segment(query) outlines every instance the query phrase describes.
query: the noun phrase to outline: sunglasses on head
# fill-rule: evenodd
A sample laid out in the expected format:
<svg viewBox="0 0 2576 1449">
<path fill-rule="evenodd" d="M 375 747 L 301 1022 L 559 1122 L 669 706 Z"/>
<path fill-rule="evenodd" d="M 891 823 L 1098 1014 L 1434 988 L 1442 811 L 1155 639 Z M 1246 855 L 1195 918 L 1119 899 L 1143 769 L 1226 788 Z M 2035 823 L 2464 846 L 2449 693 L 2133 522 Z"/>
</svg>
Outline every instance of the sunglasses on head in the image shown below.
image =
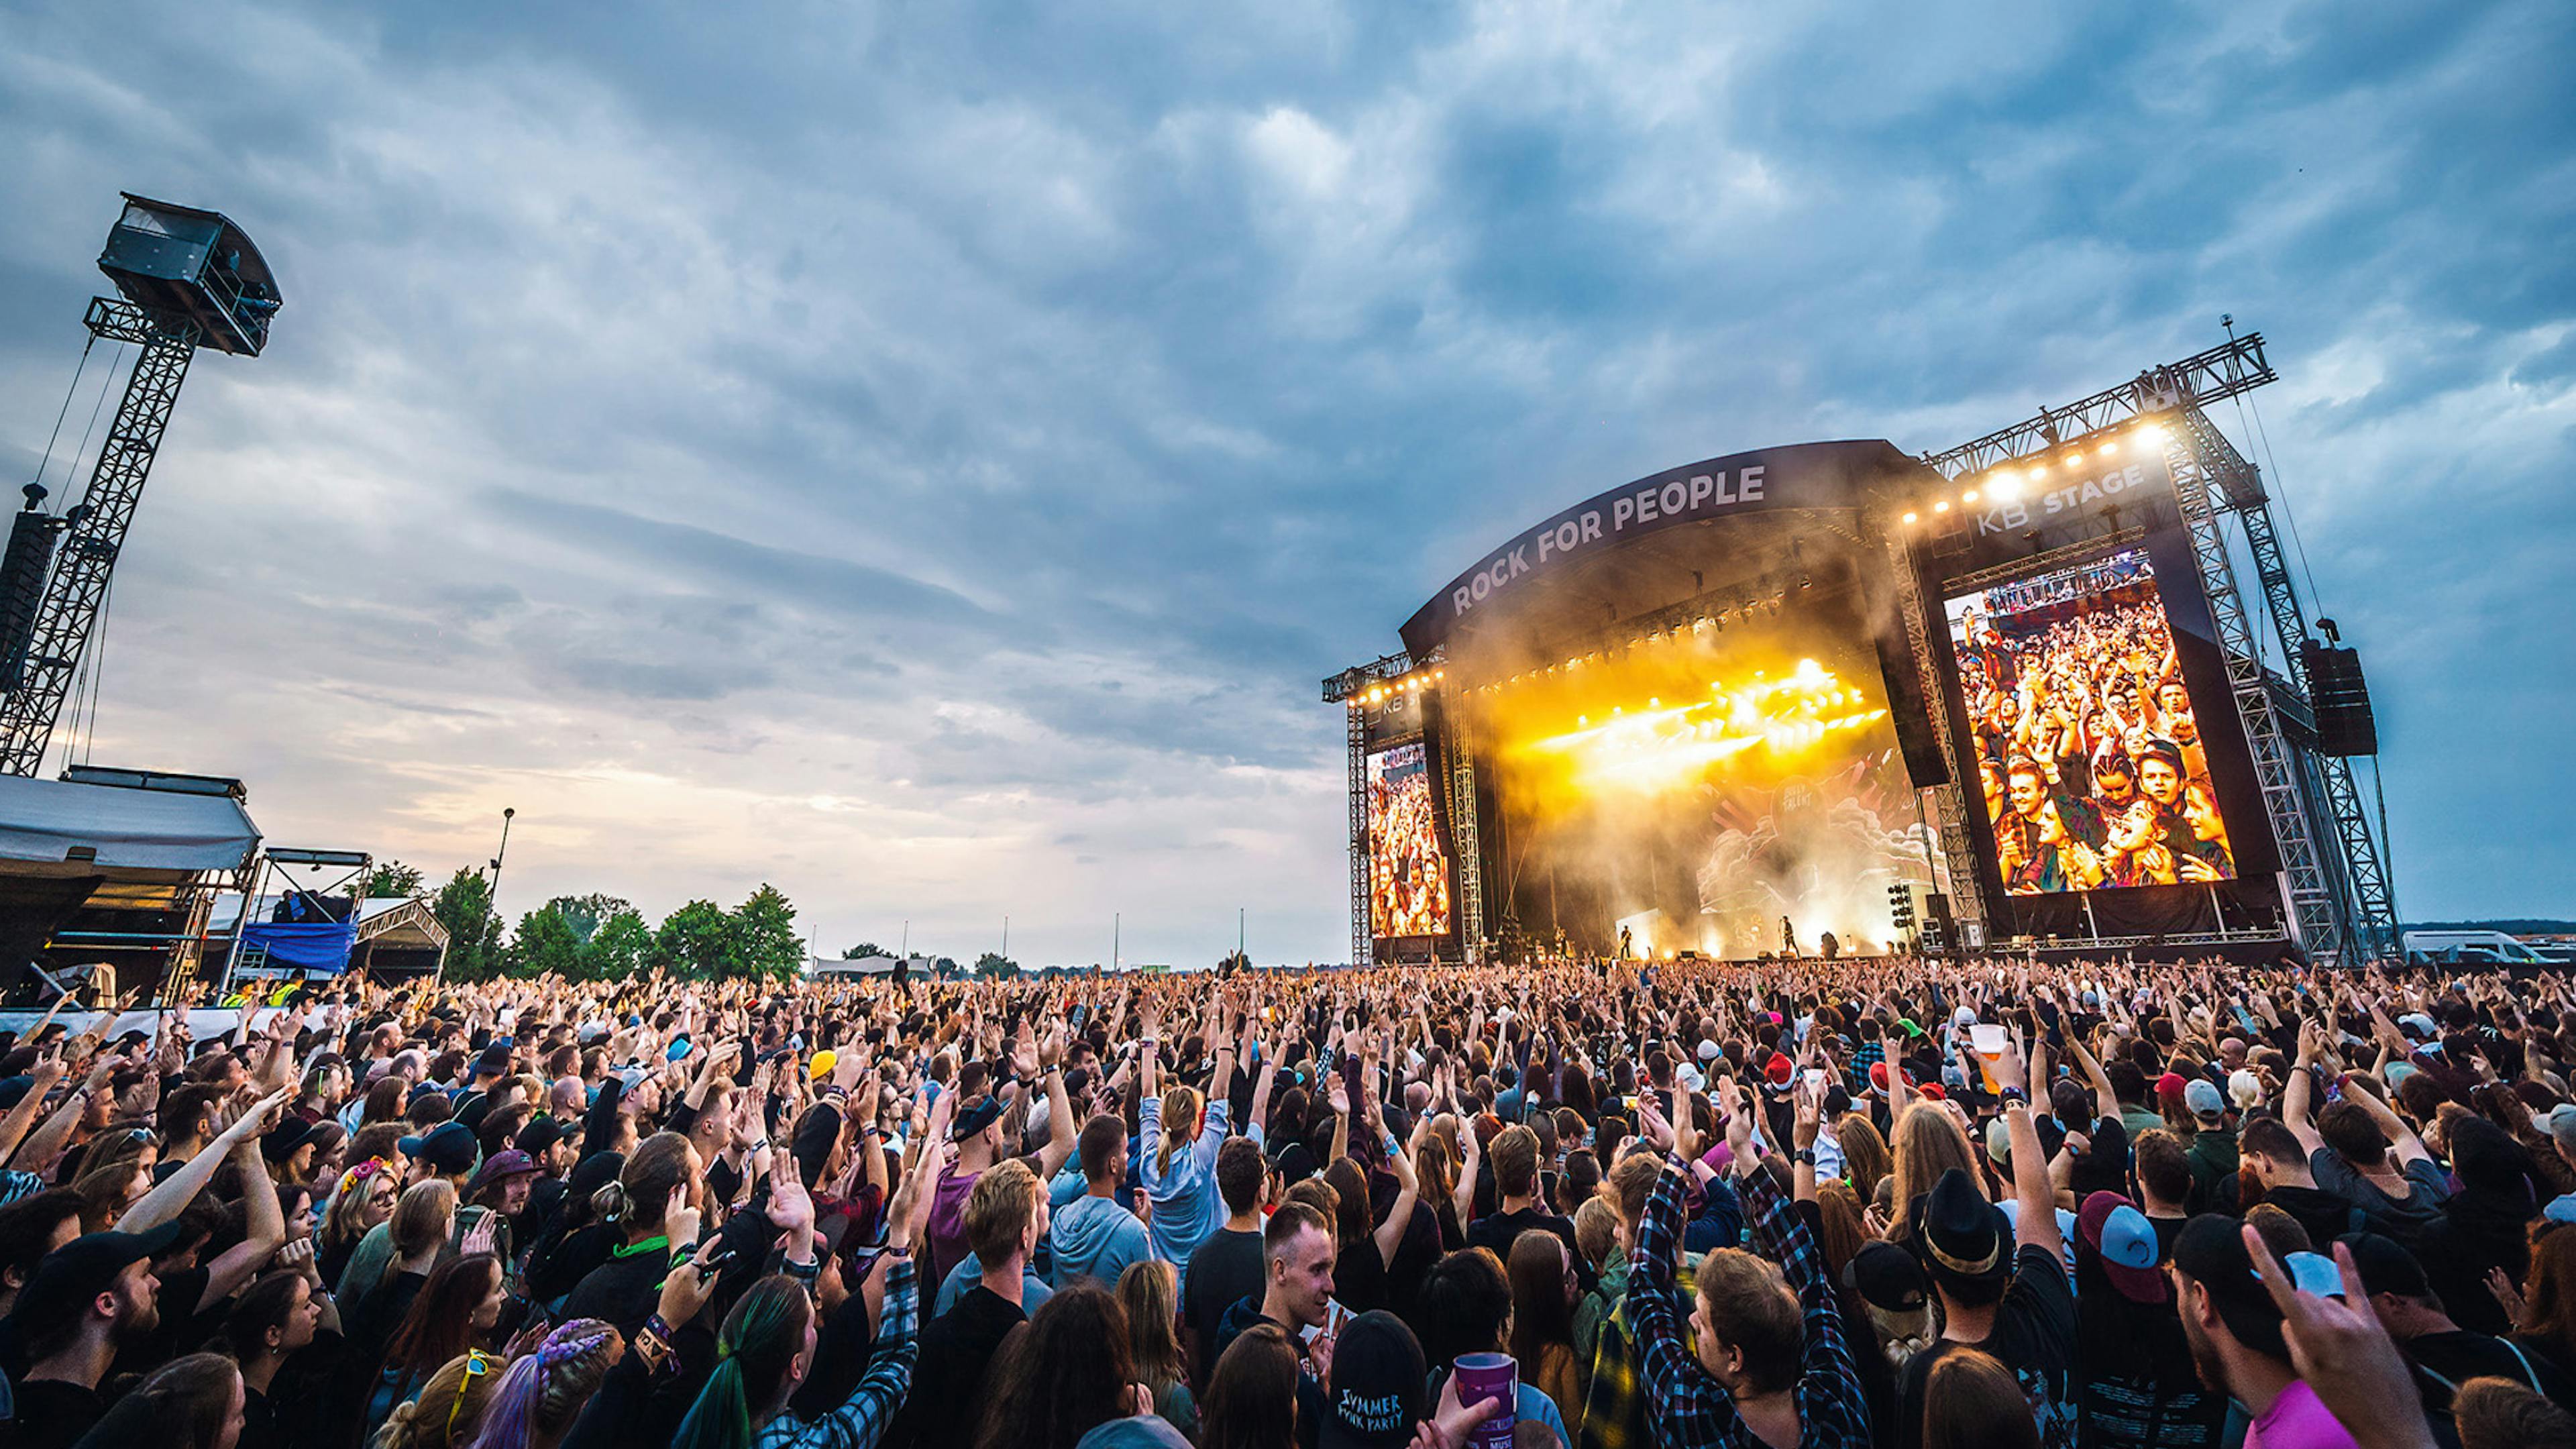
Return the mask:
<svg viewBox="0 0 2576 1449">
<path fill-rule="evenodd" d="M 465 1372 L 452 1402 L 446 1425 L 447 1437 L 452 1441 L 461 1409 L 472 1381 L 490 1371 L 493 1357 L 479 1350 L 470 1350 L 466 1356 L 467 1362 Z"/>
</svg>

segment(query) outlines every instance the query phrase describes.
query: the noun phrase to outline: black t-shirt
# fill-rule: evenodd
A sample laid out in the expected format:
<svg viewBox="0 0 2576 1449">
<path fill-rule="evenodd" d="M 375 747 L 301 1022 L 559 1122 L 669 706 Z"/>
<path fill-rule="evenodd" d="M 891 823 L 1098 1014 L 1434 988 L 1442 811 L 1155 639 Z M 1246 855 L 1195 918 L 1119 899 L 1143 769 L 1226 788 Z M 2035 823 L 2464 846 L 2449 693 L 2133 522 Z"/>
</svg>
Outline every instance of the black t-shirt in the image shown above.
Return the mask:
<svg viewBox="0 0 2576 1449">
<path fill-rule="evenodd" d="M 8 1441 L 12 1449 L 67 1449 L 102 1418 L 108 1405 L 98 1390 L 67 1381 L 47 1379 L 22 1382 L 13 1385 L 15 1416 L 10 1422 Z"/>
<path fill-rule="evenodd" d="M 2013 1371 L 2033 1411 L 2043 1449 L 2069 1449 L 2075 1442 L 2076 1409 L 2069 1380 L 2074 1358 L 2077 1326 L 2074 1296 L 2061 1260 L 2040 1249 L 2026 1246 L 2017 1250 L 2012 1278 L 2001 1299 L 1989 1338 L 1967 1346 L 1942 1339 L 1909 1361 L 1904 1374 L 1899 1442 L 1903 1449 L 1920 1449 L 1926 1387 L 1934 1364 L 1947 1353 L 1966 1346 L 1987 1352 Z"/>
<path fill-rule="evenodd" d="M 2450 1406 L 2459 1386 L 2476 1377 L 2493 1376 L 2532 1388 L 2563 1408 L 2576 1408 L 2576 1385 L 2548 1358 L 2500 1338 L 2463 1330 L 2420 1335 L 2402 1344 L 2436 1438 L 2445 1445 L 2459 1444 Z"/>
<path fill-rule="evenodd" d="M 885 1440 L 889 1449 L 972 1444 L 986 1400 L 985 1382 L 989 1368 L 1004 1337 L 1027 1318 L 1023 1309 L 978 1283 L 962 1294 L 953 1308 L 922 1331 L 911 1393 Z"/>
<path fill-rule="evenodd" d="M 1594 1280 L 1588 1261 L 1581 1254 L 1570 1219 L 1545 1212 L 1539 1205 L 1508 1213 L 1496 1212 L 1479 1218 L 1470 1225 L 1467 1235 L 1468 1247 L 1487 1247 L 1508 1266 L 1513 1243 L 1524 1231 L 1543 1230 L 1553 1233 L 1563 1241 L 1580 1280 L 1588 1292 Z"/>
<path fill-rule="evenodd" d="M 2201 1382 L 2174 1302 L 2138 1303 L 2120 1292 L 2101 1270 L 2099 1255 L 2088 1248 L 2078 1249 L 2076 1392 L 2082 1413 L 2080 1445 L 2091 1449 L 2215 1449 L 2229 1410 L 2226 1395 L 2209 1391 Z"/>
<path fill-rule="evenodd" d="M 1193 1383 L 1203 1386 L 1213 1365 L 1211 1349 L 1216 1342 L 1224 1315 L 1242 1298 L 1259 1295 L 1264 1289 L 1262 1233 L 1221 1229 L 1210 1236 L 1192 1253 L 1183 1277 L 1182 1319 L 1194 1337 L 1194 1354 L 1202 1356 L 1193 1364 Z"/>
</svg>

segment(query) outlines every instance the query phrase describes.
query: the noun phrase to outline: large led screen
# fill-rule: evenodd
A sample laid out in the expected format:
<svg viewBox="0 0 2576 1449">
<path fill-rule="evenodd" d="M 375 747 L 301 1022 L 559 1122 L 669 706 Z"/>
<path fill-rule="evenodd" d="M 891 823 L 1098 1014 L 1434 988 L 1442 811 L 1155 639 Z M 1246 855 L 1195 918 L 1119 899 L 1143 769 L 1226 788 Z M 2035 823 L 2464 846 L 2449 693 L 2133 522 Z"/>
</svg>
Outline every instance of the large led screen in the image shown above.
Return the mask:
<svg viewBox="0 0 2576 1449">
<path fill-rule="evenodd" d="M 2229 827 L 2219 808 L 2193 698 L 2176 656 L 2171 626 L 2147 551 L 2134 548 L 1947 599 L 1945 610 L 1999 874 L 2008 893 L 2029 895 L 2232 880 L 2238 873 Z"/>
<path fill-rule="evenodd" d="M 1446 935 L 1452 928 L 1451 873 L 1439 833 L 1426 748 L 1419 742 L 1370 753 L 1366 759 L 1371 935 L 1379 939 Z"/>
</svg>

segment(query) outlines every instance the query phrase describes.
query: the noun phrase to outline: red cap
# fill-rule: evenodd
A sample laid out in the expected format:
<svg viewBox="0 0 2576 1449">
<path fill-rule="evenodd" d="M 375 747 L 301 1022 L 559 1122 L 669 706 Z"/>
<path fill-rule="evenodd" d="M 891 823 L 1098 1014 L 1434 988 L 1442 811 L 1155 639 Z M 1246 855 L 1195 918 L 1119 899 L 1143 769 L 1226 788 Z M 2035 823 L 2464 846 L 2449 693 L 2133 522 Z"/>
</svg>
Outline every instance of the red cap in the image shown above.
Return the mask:
<svg viewBox="0 0 2576 1449">
<path fill-rule="evenodd" d="M 2178 1097 L 2186 1090 L 2187 1080 L 2178 1073 L 2168 1072 L 2157 1078 L 2155 1089 L 2159 1097 L 2171 1096 Z"/>
<path fill-rule="evenodd" d="M 1773 1086 L 1787 1086 L 1793 1078 L 1795 1073 L 1793 1061 L 1785 1054 L 1775 1053 L 1767 1062 L 1764 1069 L 1766 1077 Z"/>
<path fill-rule="evenodd" d="M 1925 1083 L 1916 1088 L 1917 1094 L 1928 1100 L 1940 1101 L 1946 1099 L 1946 1093 L 1943 1087 L 1937 1083 Z"/>
</svg>

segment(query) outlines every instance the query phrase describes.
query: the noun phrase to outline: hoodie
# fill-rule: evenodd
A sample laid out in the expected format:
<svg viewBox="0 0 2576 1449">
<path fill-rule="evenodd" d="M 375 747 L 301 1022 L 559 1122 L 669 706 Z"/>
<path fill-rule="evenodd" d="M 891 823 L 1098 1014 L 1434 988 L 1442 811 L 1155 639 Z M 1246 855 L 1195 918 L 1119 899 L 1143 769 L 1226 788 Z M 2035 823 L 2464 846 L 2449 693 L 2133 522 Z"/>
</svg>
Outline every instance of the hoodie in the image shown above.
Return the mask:
<svg viewBox="0 0 2576 1449">
<path fill-rule="evenodd" d="M 1086 1194 L 1055 1210 L 1049 1234 L 1053 1260 L 1051 1285 L 1060 1289 L 1082 1279 L 1095 1280 L 1101 1287 L 1114 1289 L 1125 1267 L 1151 1256 L 1146 1227 L 1131 1211 L 1114 1199 Z"/>
</svg>

